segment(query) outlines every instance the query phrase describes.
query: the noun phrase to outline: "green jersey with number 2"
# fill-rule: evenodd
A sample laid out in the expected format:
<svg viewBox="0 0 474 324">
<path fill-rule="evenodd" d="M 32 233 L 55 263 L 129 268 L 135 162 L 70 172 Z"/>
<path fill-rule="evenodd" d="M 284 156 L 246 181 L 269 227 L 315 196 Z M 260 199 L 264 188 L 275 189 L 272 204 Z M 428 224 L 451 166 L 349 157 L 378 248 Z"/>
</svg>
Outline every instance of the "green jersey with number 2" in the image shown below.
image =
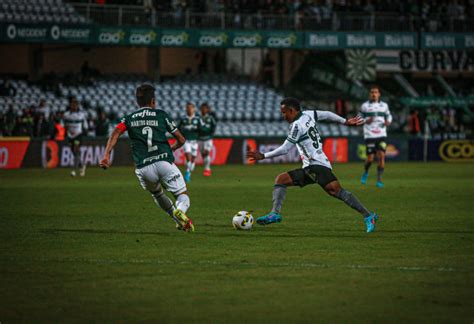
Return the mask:
<svg viewBox="0 0 474 324">
<path fill-rule="evenodd" d="M 145 107 L 125 116 L 122 120 L 126 127 L 131 143 L 133 158 L 137 168 L 141 168 L 147 165 L 160 161 L 174 162 L 174 157 L 166 135 L 166 132 L 173 133 L 177 130 L 175 122 L 172 119 L 166 112 L 160 109 L 155 109 L 148 107 Z"/>
</svg>

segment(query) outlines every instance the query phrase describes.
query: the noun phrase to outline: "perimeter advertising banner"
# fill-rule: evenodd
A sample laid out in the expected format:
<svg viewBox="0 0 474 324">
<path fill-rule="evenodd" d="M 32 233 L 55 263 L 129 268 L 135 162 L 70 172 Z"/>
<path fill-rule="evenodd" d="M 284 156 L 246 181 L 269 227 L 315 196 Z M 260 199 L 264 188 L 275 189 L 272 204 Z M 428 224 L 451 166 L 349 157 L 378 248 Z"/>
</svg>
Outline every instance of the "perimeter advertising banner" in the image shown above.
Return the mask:
<svg viewBox="0 0 474 324">
<path fill-rule="evenodd" d="M 261 48 L 324 49 L 328 50 L 337 49 L 419 49 L 474 49 L 474 33 L 423 33 L 419 34 L 408 32 L 338 32 L 316 31 L 265 31 L 259 30 L 245 31 L 222 29 L 209 30 L 203 29 L 166 29 L 147 27 L 138 27 L 58 24 L 40 23 L 36 24 L 10 23 L 1 23 L 0 28 L 0 42 L 33 43 L 75 43 L 101 45 L 111 45 L 163 47 L 239 48 Z"/>
</svg>

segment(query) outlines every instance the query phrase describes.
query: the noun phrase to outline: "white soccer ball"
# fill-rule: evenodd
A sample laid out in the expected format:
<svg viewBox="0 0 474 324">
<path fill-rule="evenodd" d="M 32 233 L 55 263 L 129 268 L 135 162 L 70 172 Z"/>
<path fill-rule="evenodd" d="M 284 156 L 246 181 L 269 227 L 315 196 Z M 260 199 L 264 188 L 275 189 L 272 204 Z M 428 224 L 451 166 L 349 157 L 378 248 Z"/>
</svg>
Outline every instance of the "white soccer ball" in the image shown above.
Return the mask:
<svg viewBox="0 0 474 324">
<path fill-rule="evenodd" d="M 250 230 L 252 227 L 254 223 L 254 219 L 251 213 L 246 211 L 239 211 L 233 218 L 232 222 L 233 226 L 235 229 L 246 230 Z"/>
</svg>

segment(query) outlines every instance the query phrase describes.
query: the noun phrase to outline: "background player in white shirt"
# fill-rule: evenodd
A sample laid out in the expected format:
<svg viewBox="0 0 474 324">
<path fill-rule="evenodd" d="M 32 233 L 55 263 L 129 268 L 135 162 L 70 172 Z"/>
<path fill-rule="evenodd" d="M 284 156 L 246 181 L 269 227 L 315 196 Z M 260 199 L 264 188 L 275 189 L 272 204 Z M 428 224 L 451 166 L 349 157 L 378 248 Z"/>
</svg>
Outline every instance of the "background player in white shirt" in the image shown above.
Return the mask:
<svg viewBox="0 0 474 324">
<path fill-rule="evenodd" d="M 67 140 L 71 147 L 71 149 L 74 155 L 74 168 L 71 172 L 71 176 L 76 176 L 76 171 L 79 169 L 80 176 L 85 176 L 86 165 L 82 161 L 81 156 L 80 147 L 82 143 L 82 139 L 87 129 L 87 122 L 86 113 L 80 110 L 79 109 L 79 101 L 75 98 L 71 98 L 70 103 L 70 109 L 64 113 L 64 120 L 67 138 Z"/>
<path fill-rule="evenodd" d="M 387 128 L 392 121 L 392 117 L 390 113 L 388 105 L 384 102 L 380 100 L 380 90 L 378 86 L 375 85 L 370 88 L 370 100 L 362 104 L 360 111 L 360 113 L 365 122 L 364 127 L 364 136 L 366 147 L 367 158 L 364 165 L 365 171 L 361 178 L 361 183 L 366 184 L 368 176 L 368 172 L 376 154 L 378 159 L 377 178 L 376 186 L 380 188 L 384 186 L 382 179 L 385 163 L 385 151 L 387 146 L 386 142 L 387 132 Z"/>
<path fill-rule="evenodd" d="M 347 120 L 331 112 L 325 111 L 301 111 L 299 100 L 292 98 L 285 98 L 280 104 L 280 109 L 284 119 L 290 124 L 289 134 L 283 145 L 273 151 L 265 153 L 257 152 L 248 152 L 247 157 L 254 160 L 260 160 L 277 156 L 287 154 L 292 146 L 296 145 L 302 159 L 303 167 L 298 169 L 283 173 L 277 176 L 274 187 L 273 196 L 273 207 L 271 212 L 257 219 L 257 224 L 264 225 L 283 221 L 280 212 L 286 193 L 286 187 L 291 186 L 304 186 L 317 183 L 330 195 L 341 200 L 362 214 L 368 232 L 375 231 L 375 223 L 379 217 L 373 212 L 369 212 L 352 193 L 342 188 L 332 171 L 331 165 L 322 148 L 322 141 L 315 123 L 320 120 L 326 120 L 352 126 L 362 125 L 363 121 L 359 116 Z"/>
</svg>

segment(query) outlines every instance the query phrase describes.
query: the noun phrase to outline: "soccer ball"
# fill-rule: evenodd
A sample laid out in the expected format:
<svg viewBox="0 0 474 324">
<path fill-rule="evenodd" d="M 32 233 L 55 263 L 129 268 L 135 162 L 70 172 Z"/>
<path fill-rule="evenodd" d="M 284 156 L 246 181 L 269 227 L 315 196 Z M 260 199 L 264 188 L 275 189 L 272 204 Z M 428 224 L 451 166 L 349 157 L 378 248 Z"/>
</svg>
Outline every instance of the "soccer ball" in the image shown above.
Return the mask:
<svg viewBox="0 0 474 324">
<path fill-rule="evenodd" d="M 251 213 L 246 211 L 240 211 L 233 217 L 232 224 L 235 229 L 242 230 L 250 230 L 252 227 L 254 223 L 254 219 Z"/>
</svg>

